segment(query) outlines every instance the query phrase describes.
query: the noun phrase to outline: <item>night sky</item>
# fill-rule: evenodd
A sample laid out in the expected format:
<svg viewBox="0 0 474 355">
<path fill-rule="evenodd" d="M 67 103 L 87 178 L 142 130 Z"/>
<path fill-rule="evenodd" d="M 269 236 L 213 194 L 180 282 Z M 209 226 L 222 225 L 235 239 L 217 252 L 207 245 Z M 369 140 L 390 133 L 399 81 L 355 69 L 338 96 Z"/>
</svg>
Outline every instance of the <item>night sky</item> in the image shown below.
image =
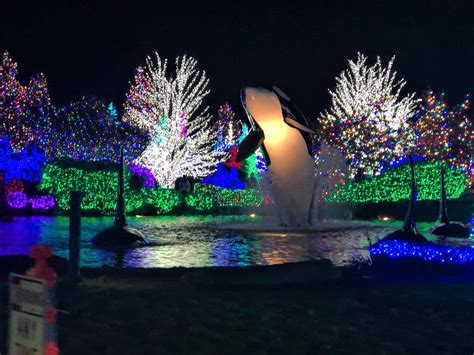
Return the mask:
<svg viewBox="0 0 474 355">
<path fill-rule="evenodd" d="M 181 1 L 155 1 L 148 3 L 130 0 L 125 3 L 101 1 L 99 5 L 87 0 L 77 4 L 66 2 L 33 8 L 24 4 L 10 5 L 2 4 L 0 11 L 0 50 L 8 50 L 19 65 L 20 77 L 24 82 L 34 73 L 43 72 L 47 77 L 53 102 L 60 106 L 85 94 L 96 95 L 121 107 L 135 68 L 156 50 L 161 56 L 174 60 L 175 56 L 187 53 L 198 59 L 201 68 L 207 70 L 212 91 L 207 102 L 213 110 L 226 100 L 237 106 L 241 85 L 264 84 L 275 84 L 285 90 L 289 95 L 308 115 L 313 117 L 329 106 L 327 89 L 335 85 L 334 77 L 348 65 L 346 59 L 356 57 L 357 50 L 367 54 L 373 62 L 378 54 L 385 63 L 396 54 L 395 70 L 408 81 L 406 92 L 419 92 L 427 87 L 446 90 L 448 102 L 453 104 L 474 88 L 474 7 L 467 2 L 454 2 L 396 1 L 389 3 L 370 1 L 314 1 L 312 5 L 302 5 L 295 1 L 274 1 L 270 3 L 255 5 L 255 1 L 210 4 L 196 1 L 190 6 Z"/>
</svg>

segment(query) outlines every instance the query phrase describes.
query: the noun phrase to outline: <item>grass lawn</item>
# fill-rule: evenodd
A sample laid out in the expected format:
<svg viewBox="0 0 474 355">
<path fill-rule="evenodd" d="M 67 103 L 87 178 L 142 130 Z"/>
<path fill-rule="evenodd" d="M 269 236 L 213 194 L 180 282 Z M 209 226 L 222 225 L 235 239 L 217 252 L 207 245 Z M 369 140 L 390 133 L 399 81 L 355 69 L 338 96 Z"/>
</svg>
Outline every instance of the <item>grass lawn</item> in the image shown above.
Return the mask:
<svg viewBox="0 0 474 355">
<path fill-rule="evenodd" d="M 102 276 L 85 278 L 77 290 L 58 289 L 59 308 L 71 313 L 59 316 L 59 342 L 61 354 L 293 354 L 474 354 L 474 283 L 415 283 L 411 282 L 379 283 L 334 281 L 310 288 L 298 287 L 253 287 L 225 289 L 221 287 L 196 288 L 185 283 L 153 278 L 114 277 Z M 6 292 L 4 287 L 1 293 L 0 324 L 0 353 L 6 353 Z"/>
</svg>

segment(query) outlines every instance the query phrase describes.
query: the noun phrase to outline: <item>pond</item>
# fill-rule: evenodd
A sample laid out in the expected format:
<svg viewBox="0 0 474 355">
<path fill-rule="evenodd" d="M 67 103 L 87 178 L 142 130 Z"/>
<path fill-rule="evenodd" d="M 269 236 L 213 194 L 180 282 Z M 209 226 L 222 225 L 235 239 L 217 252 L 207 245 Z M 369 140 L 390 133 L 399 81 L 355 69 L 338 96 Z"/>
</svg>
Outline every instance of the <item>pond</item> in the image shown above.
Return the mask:
<svg viewBox="0 0 474 355">
<path fill-rule="evenodd" d="M 372 243 L 400 226 L 402 222 L 333 221 L 321 223 L 310 231 L 289 231 L 272 229 L 264 218 L 245 216 L 180 216 L 140 217 L 128 217 L 128 224 L 142 231 L 153 245 L 133 249 L 120 253 L 98 249 L 91 244 L 90 239 L 105 228 L 113 223 L 113 217 L 83 217 L 81 221 L 81 266 L 97 267 L 105 265 L 123 267 L 189 267 L 265 265 L 314 260 L 325 258 L 330 260 L 336 265 L 349 265 L 357 261 L 369 260 L 369 239 Z M 68 250 L 69 217 L 14 217 L 10 222 L 0 221 L 0 255 L 27 254 L 30 247 L 34 244 L 49 244 L 55 254 L 67 258 Z M 421 231 L 432 240 L 436 240 L 426 232 L 432 224 L 420 224 Z M 454 241 L 459 245 L 474 245 L 472 240 Z"/>
</svg>

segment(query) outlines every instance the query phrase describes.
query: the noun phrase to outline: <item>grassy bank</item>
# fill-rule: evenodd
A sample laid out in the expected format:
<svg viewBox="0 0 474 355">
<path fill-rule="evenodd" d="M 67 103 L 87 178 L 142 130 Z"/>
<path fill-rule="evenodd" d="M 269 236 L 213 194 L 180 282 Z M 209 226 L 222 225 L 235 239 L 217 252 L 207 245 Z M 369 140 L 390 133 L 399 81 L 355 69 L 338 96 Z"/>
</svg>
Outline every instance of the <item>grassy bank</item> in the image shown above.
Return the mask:
<svg viewBox="0 0 474 355">
<path fill-rule="evenodd" d="M 94 274 L 87 276 L 75 291 L 58 288 L 59 308 L 70 312 L 59 316 L 59 342 L 62 354 L 371 354 L 471 354 L 474 350 L 473 326 L 474 316 L 474 283 L 456 283 L 370 282 L 366 280 L 350 281 L 339 279 L 309 285 L 224 287 L 218 285 L 199 287 L 178 275 L 172 277 Z M 6 316 L 6 291 L 2 289 L 0 352 L 5 352 Z"/>
</svg>

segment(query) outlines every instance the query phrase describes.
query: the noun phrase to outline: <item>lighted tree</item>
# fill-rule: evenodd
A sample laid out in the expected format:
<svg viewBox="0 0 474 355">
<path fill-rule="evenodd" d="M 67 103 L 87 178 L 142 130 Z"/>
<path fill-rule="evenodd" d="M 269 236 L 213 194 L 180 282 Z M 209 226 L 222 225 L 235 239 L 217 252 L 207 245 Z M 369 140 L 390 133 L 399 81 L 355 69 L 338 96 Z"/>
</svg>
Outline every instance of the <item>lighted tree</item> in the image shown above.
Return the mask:
<svg viewBox="0 0 474 355">
<path fill-rule="evenodd" d="M 404 156 L 408 157 L 410 166 L 411 184 L 409 204 L 403 228 L 387 236 L 390 239 L 402 239 L 422 242 L 427 240 L 417 231 L 415 217 L 415 208 L 417 201 L 417 191 L 413 155 L 417 142 L 415 127 L 416 125 L 414 93 L 402 97 L 401 92 L 406 83 L 404 79 L 396 80 L 396 72 L 392 71 L 394 56 L 385 68 L 378 57 L 373 66 L 366 65 L 367 57 L 359 53 L 356 61 L 349 61 L 349 69 L 342 72 L 340 76 L 336 78 L 336 87 L 334 91 L 329 91 L 332 99 L 331 108 L 323 115 L 321 120 L 326 139 L 337 147 L 348 159 L 352 169 L 351 176 L 355 175 L 356 169 L 362 169 L 369 174 L 379 174 L 382 168 L 390 162 Z"/>
<path fill-rule="evenodd" d="M 205 72 L 197 69 L 197 62 L 194 58 L 186 56 L 176 58 L 174 74 L 168 73 L 167 60 L 162 60 L 156 52 L 155 62 L 148 56 L 145 68 L 138 67 L 124 107 L 125 115 L 125 121 L 144 129 L 149 132 L 151 139 L 149 144 L 143 153 L 135 162 L 150 169 L 160 185 L 167 188 L 172 188 L 178 178 L 185 176 L 200 179 L 211 174 L 215 171 L 217 163 L 223 159 L 223 153 L 212 149 L 216 142 L 217 138 L 211 126 L 211 117 L 208 113 L 208 108 L 202 108 L 202 102 L 205 96 L 209 94 L 208 81 Z"/>
<path fill-rule="evenodd" d="M 473 117 L 470 111 L 471 107 L 470 95 L 468 93 L 464 98 L 463 102 L 455 106 L 451 112 L 450 119 L 448 122 L 449 129 L 450 149 L 450 153 L 447 157 L 446 161 L 452 166 L 462 169 L 470 178 L 472 183 L 473 171 L 473 160 L 474 138 L 474 126 Z"/>
<path fill-rule="evenodd" d="M 108 106 L 108 115 L 114 119 L 116 119 L 118 118 L 118 114 L 114 104 L 111 101 Z"/>
<path fill-rule="evenodd" d="M 445 170 L 447 166 L 463 170 L 469 177 L 472 173 L 472 158 L 473 126 L 472 119 L 469 115 L 470 103 L 469 95 L 466 96 L 463 102 L 450 109 L 447 104 L 444 93 L 436 94 L 432 90 L 428 90 L 423 93 L 423 97 L 419 101 L 417 114 L 416 128 L 418 139 L 417 152 L 427 160 L 434 163 L 438 163 L 440 174 L 440 202 L 439 221 L 444 224 L 450 224 L 447 212 L 445 183 L 446 175 Z M 467 229 L 459 224 L 453 224 L 451 231 L 443 230 L 438 231 L 434 230 L 432 232 L 438 234 L 443 233 L 466 234 Z M 455 231 L 456 227 L 459 231 Z"/>
<path fill-rule="evenodd" d="M 233 146 L 237 145 L 239 139 L 242 132 L 242 124 L 240 120 L 236 119 L 235 114 L 231 106 L 227 102 L 223 105 L 218 108 L 217 118 L 214 127 L 217 137 L 217 141 L 215 149 L 222 151 L 227 151 Z"/>
<path fill-rule="evenodd" d="M 396 72 L 392 71 L 394 56 L 384 68 L 379 57 L 373 66 L 367 65 L 367 57 L 359 53 L 356 61 L 349 60 L 349 68 L 343 71 L 336 79 L 336 86 L 334 90 L 329 90 L 331 101 L 330 109 L 321 115 L 321 124 L 325 139 L 343 153 L 349 161 L 351 169 L 350 173 L 352 177 L 359 168 L 369 175 L 378 174 L 383 166 L 396 157 L 404 155 L 404 141 L 400 139 L 401 133 L 409 129 L 407 119 L 413 115 L 415 105 L 414 94 L 402 96 L 401 91 L 405 85 L 405 79 L 395 80 Z"/>
<path fill-rule="evenodd" d="M 112 105 L 107 106 L 104 101 L 96 97 L 82 97 L 79 101 L 73 102 L 58 109 L 50 117 L 50 128 L 44 135 L 43 139 L 46 143 L 43 148 L 50 160 L 70 159 L 88 161 L 107 161 L 118 162 L 120 147 L 124 147 L 126 160 L 131 163 L 145 148 L 147 139 L 146 135 L 136 127 L 121 123 L 117 118 L 117 114 Z"/>
<path fill-rule="evenodd" d="M 18 65 L 12 59 L 7 52 L 5 52 L 0 67 L 0 135 L 7 136 L 14 153 L 19 152 L 34 145 L 39 143 L 40 137 L 40 132 L 47 127 L 51 104 L 46 80 L 43 74 L 36 75 L 32 78 L 27 86 L 23 86 L 17 78 L 18 72 Z"/>
</svg>

